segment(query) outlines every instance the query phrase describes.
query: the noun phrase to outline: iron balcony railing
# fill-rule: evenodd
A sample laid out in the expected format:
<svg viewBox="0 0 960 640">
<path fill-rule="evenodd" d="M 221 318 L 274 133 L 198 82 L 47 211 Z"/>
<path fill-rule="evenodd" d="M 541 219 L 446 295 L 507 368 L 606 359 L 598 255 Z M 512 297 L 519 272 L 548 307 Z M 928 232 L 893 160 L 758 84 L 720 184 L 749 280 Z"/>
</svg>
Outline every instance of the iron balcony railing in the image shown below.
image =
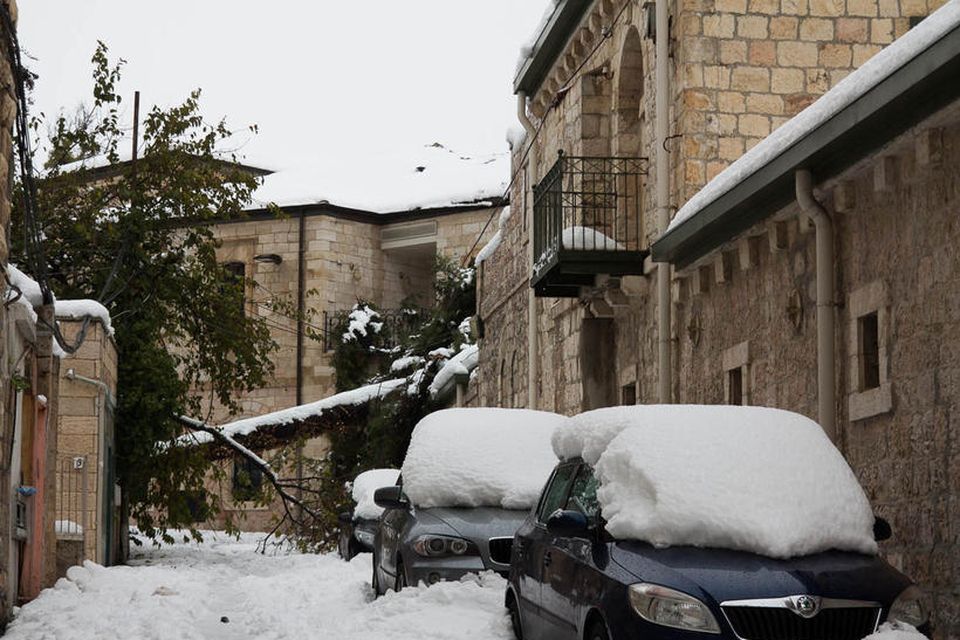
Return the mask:
<svg viewBox="0 0 960 640">
<path fill-rule="evenodd" d="M 648 165 L 647 158 L 591 157 L 567 156 L 561 152 L 557 161 L 543 179 L 534 188 L 534 278 L 548 271 L 559 262 L 563 254 L 573 252 L 603 252 L 627 258 L 627 254 L 643 252 L 646 248 L 643 224 L 643 185 Z"/>
</svg>

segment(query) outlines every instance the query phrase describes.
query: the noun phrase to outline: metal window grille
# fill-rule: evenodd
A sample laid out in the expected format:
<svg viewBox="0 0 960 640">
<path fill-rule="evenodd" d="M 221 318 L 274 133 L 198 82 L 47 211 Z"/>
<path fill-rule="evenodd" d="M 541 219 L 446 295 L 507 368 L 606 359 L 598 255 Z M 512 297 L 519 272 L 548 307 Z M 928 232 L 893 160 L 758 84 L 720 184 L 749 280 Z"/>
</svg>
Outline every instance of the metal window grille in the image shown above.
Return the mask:
<svg viewBox="0 0 960 640">
<path fill-rule="evenodd" d="M 55 527 L 58 539 L 65 539 L 84 540 L 88 526 L 88 465 L 86 456 L 59 458 L 57 468 L 57 498 Z"/>
</svg>

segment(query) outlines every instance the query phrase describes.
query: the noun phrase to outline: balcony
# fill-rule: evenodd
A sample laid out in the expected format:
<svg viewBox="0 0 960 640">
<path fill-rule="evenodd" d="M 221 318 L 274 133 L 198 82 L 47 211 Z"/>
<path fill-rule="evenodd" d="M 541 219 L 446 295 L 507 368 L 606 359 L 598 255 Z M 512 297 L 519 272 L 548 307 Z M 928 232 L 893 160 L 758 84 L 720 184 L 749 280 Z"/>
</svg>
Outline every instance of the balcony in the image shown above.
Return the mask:
<svg viewBox="0 0 960 640">
<path fill-rule="evenodd" d="M 581 287 L 594 286 L 598 275 L 622 276 L 643 274 L 643 261 L 648 254 L 643 227 L 642 191 L 648 163 L 646 158 L 582 157 L 567 156 L 561 153 L 557 161 L 539 184 L 534 187 L 534 260 L 532 285 L 538 297 L 578 297 Z"/>
</svg>

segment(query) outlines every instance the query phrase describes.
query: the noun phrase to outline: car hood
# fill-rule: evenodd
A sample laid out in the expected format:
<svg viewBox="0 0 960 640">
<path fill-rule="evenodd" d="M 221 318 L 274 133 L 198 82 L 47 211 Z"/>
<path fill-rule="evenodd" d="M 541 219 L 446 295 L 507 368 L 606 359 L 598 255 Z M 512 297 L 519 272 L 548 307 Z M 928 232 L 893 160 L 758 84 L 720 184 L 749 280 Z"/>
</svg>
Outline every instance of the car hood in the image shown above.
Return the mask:
<svg viewBox="0 0 960 640">
<path fill-rule="evenodd" d="M 855 553 L 834 551 L 784 560 L 738 551 L 684 547 L 657 549 L 646 543 L 634 541 L 619 541 L 609 545 L 612 560 L 641 581 L 668 586 L 718 604 L 725 601 L 807 594 L 831 598 L 876 601 L 887 607 L 912 581 L 877 557 Z"/>
<path fill-rule="evenodd" d="M 452 529 L 461 536 L 468 538 L 512 537 L 528 515 L 528 510 L 509 510 L 498 508 L 485 507 L 473 508 L 446 508 L 437 507 L 426 509 L 417 509 L 417 518 L 418 522 L 425 523 L 429 517 L 441 522 Z"/>
</svg>

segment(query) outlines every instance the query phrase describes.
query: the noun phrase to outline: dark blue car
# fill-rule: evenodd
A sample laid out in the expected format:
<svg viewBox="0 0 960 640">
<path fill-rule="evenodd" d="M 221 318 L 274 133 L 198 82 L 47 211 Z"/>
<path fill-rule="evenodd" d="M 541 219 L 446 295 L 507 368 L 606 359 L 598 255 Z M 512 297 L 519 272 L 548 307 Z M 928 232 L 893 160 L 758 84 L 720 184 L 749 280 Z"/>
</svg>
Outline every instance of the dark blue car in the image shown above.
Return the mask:
<svg viewBox="0 0 960 640">
<path fill-rule="evenodd" d="M 834 551 L 785 560 L 738 551 L 688 547 L 655 548 L 646 542 L 614 540 L 604 529 L 597 496 L 598 484 L 591 467 L 579 459 L 560 462 L 550 477 L 537 507 L 515 535 L 506 601 L 516 636 L 525 640 L 625 640 L 629 639 L 704 640 L 716 637 L 732 640 L 861 640 L 888 619 L 911 623 L 929 636 L 929 627 L 920 592 L 909 579 L 876 556 Z M 878 537 L 889 536 L 889 527 L 878 520 Z"/>
</svg>

